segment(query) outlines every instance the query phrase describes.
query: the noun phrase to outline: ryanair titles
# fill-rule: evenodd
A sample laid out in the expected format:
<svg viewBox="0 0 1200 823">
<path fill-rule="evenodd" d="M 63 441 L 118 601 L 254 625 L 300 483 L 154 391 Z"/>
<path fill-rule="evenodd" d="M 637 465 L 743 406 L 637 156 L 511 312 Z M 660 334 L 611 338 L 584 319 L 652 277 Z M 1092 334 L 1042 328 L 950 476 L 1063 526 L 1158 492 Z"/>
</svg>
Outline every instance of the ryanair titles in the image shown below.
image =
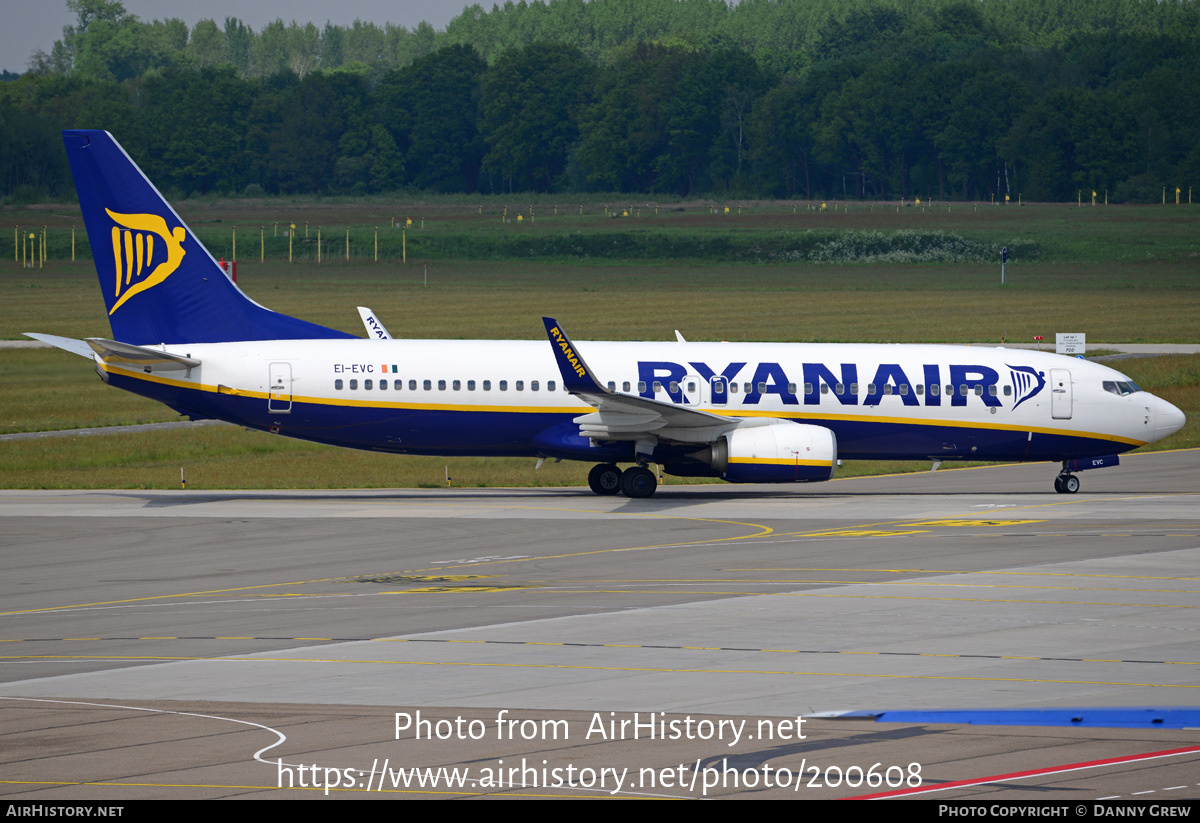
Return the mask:
<svg viewBox="0 0 1200 823">
<path fill-rule="evenodd" d="M 684 364 L 665 361 L 638 361 L 640 396 L 651 399 L 656 395 L 655 383 L 676 403 L 695 402 L 684 395 L 685 378 L 690 372 L 709 384 L 711 402 L 718 404 L 729 402 L 729 394 L 737 392 L 737 383 L 744 382 L 747 386 L 741 397 L 741 405 L 758 405 L 765 395 L 776 395 L 783 405 L 820 405 L 825 394 L 843 406 L 878 406 L 885 395 L 891 395 L 907 406 L 966 406 L 970 397 L 975 396 L 987 407 L 1002 407 L 999 372 L 991 367 L 977 364 L 922 364 L 916 381 L 897 363 L 880 363 L 870 378 L 861 385 L 858 363 L 842 363 L 835 367 L 820 363 L 802 363 L 800 375 L 788 374 L 778 362 L 761 362 L 751 368 L 748 362 L 732 362 L 719 372 L 705 363 L 694 361 Z M 1039 394 L 1046 382 L 1042 374 L 1027 367 L 1010 367 L 1011 385 L 1017 385 L 1017 404 Z"/>
<path fill-rule="evenodd" d="M 562 356 L 579 377 L 584 377 L 587 373 L 578 357 L 572 348 L 567 338 L 563 335 L 556 325 L 548 331 L 561 351 Z"/>
</svg>

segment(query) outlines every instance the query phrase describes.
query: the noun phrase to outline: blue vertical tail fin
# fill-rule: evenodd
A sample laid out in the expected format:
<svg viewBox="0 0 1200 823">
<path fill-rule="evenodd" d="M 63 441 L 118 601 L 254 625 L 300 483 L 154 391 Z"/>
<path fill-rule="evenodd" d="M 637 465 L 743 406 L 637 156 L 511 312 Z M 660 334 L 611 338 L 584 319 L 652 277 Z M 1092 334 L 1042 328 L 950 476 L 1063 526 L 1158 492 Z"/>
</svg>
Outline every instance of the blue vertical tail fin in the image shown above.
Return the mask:
<svg viewBox="0 0 1200 823">
<path fill-rule="evenodd" d="M 352 335 L 273 312 L 250 299 L 226 277 L 216 261 L 112 136 L 105 131 L 75 130 L 62 132 L 114 339 L 138 345 L 289 339 L 348 338 Z"/>
</svg>

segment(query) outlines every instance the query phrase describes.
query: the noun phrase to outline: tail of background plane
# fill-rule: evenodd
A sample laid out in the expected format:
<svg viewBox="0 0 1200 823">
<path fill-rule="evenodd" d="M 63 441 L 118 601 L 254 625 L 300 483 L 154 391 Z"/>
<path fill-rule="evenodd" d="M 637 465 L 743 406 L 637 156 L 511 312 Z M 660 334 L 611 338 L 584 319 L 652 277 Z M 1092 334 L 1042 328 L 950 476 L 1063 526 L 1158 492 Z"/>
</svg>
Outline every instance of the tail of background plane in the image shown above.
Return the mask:
<svg viewBox="0 0 1200 823">
<path fill-rule="evenodd" d="M 116 340 L 139 345 L 287 339 L 348 338 L 352 335 L 273 312 L 251 300 L 225 276 L 215 260 L 111 135 L 105 131 L 77 130 L 62 132 L 113 333 Z"/>
</svg>

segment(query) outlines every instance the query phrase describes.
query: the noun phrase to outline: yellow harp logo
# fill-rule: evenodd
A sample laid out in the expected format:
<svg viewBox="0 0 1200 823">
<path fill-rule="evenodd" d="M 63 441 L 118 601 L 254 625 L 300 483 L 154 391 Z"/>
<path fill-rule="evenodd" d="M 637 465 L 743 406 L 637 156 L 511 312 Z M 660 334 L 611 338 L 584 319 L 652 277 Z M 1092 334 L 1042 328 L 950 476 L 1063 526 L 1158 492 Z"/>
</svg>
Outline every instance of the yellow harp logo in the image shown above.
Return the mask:
<svg viewBox="0 0 1200 823">
<path fill-rule="evenodd" d="M 160 216 L 152 214 L 118 214 L 106 208 L 106 212 L 116 224 L 111 231 L 115 270 L 115 303 L 110 311 L 110 316 L 129 298 L 160 283 L 178 268 L 186 252 L 182 246 L 186 231 L 181 226 L 169 231 L 165 220 Z M 165 248 L 166 259 L 152 269 L 156 237 L 161 238 Z M 141 280 L 144 270 L 150 273 Z"/>
</svg>

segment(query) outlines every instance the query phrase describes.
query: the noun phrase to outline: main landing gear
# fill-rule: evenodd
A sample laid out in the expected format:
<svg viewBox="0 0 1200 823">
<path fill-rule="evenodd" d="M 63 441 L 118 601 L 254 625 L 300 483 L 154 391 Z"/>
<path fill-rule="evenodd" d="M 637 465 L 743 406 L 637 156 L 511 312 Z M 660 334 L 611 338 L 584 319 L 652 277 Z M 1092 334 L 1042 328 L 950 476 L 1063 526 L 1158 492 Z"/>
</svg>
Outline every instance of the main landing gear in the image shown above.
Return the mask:
<svg viewBox="0 0 1200 823">
<path fill-rule="evenodd" d="M 1080 486 L 1080 482 L 1077 476 L 1071 474 L 1064 469 L 1056 478 L 1054 482 L 1054 488 L 1057 493 L 1064 494 L 1073 494 L 1079 491 Z"/>
<path fill-rule="evenodd" d="M 649 498 L 657 489 L 657 480 L 653 472 L 642 466 L 634 466 L 622 471 L 614 464 L 600 464 L 592 468 L 588 477 L 588 484 L 592 491 L 600 495 L 613 495 L 619 492 L 630 498 Z"/>
</svg>

